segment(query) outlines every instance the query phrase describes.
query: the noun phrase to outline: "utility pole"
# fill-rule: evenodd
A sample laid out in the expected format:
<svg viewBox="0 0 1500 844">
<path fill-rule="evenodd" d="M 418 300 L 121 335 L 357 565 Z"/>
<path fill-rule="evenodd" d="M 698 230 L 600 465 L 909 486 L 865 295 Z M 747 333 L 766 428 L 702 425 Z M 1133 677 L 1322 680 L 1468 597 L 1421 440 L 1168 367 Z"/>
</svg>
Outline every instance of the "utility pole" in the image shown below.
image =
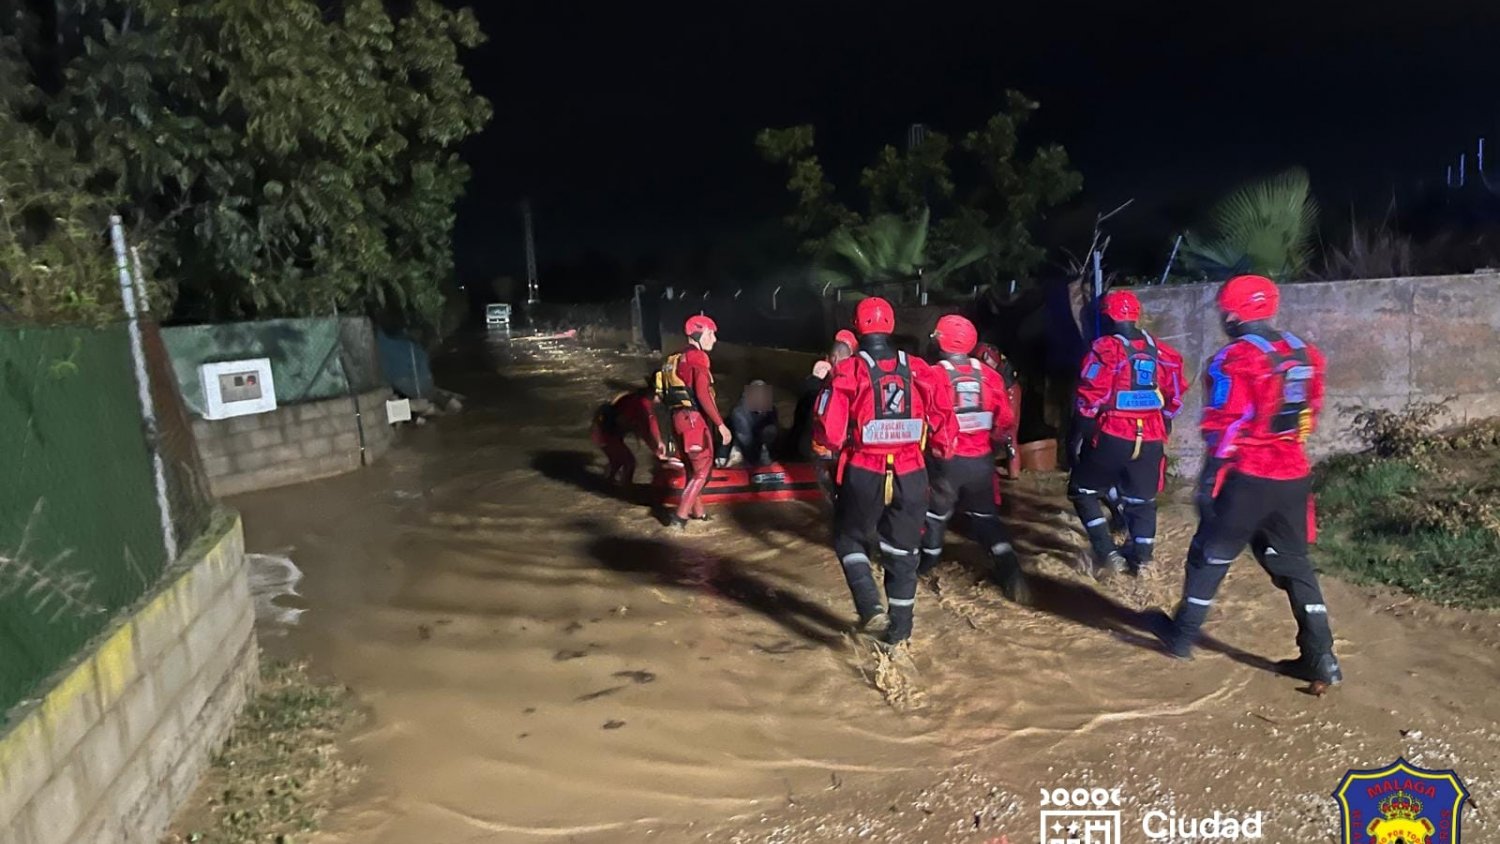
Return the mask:
<svg viewBox="0 0 1500 844">
<path fill-rule="evenodd" d="M 927 127 L 920 123 L 909 124 L 907 139 L 907 151 L 909 156 L 924 141 L 927 135 Z M 917 284 L 918 304 L 924 306 L 928 304 L 928 296 L 926 286 L 922 274 L 923 267 L 918 266 Z M 930 206 L 930 198 L 925 183 L 922 187 L 924 205 Z"/>
<path fill-rule="evenodd" d="M 909 152 L 924 142 L 927 134 L 927 128 L 925 124 L 917 123 L 909 125 L 907 140 L 907 151 Z"/>
<path fill-rule="evenodd" d="M 522 212 L 523 216 L 528 294 L 527 303 L 528 307 L 539 303 L 537 270 L 534 241 L 532 213 L 529 199 L 522 201 Z"/>
</svg>

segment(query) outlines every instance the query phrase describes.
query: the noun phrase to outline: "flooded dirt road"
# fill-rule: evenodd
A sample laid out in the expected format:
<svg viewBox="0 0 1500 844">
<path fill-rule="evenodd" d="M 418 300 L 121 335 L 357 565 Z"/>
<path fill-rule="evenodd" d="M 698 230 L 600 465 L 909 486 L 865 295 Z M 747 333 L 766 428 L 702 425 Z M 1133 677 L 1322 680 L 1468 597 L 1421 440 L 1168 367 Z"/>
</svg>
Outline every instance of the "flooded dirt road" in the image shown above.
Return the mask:
<svg viewBox="0 0 1500 844">
<path fill-rule="evenodd" d="M 1023 480 L 1008 493 L 1018 547 L 1038 572 L 1038 608 L 1013 607 L 977 576 L 978 550 L 965 541 L 920 593 L 912 654 L 891 663 L 846 633 L 852 610 L 827 544 L 824 507 L 790 503 L 735 509 L 682 535 L 659 528 L 644 507 L 600 491 L 586 429 L 593 406 L 612 395 L 608 379 L 636 382 L 647 367 L 641 360 L 537 342 L 496 343 L 468 348 L 439 379 L 468 398 L 465 412 L 410 431 L 382 464 L 349 476 L 240 497 L 250 551 L 289 557 L 304 572 L 295 624 L 261 630 L 271 654 L 308 656 L 315 669 L 351 686 L 371 715 L 347 751 L 368 770 L 360 792 L 334 813 L 321 840 L 378 844 L 535 841 L 1038 841 L 1039 788 L 1119 787 L 1125 841 L 1145 841 L 1140 819 L 1148 808 L 1188 815 L 1263 813 L 1266 841 L 1335 841 L 1338 814 L 1330 793 L 1348 768 L 1383 766 L 1400 755 L 1424 767 L 1457 769 L 1479 805 L 1464 815 L 1465 832 L 1482 842 L 1500 835 L 1500 622 L 1495 615 L 1444 610 L 1385 593 L 1329 582 L 1328 596 L 1348 683 L 1321 700 L 1299 693 L 1300 683 L 1270 674 L 1266 661 L 1291 655 L 1292 627 L 1285 600 L 1248 559 L 1235 566 L 1209 625 L 1215 639 L 1192 664 L 1166 660 L 1143 633 L 1140 611 L 1175 601 L 1190 522 L 1183 508 L 1168 507 L 1161 533 L 1162 570 L 1151 579 L 1098 585 L 1071 569 L 1081 545 L 1053 478 Z M 794 369 L 768 357 L 752 373 L 784 384 Z M 725 381 L 725 402 L 750 372 L 742 366 Z"/>
</svg>

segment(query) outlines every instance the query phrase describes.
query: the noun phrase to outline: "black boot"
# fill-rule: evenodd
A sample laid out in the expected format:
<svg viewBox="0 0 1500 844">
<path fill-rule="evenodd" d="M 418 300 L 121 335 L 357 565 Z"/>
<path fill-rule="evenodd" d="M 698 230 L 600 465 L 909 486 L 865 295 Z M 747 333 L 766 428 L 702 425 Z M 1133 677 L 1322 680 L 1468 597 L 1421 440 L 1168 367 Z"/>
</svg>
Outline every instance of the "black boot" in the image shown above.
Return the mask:
<svg viewBox="0 0 1500 844">
<path fill-rule="evenodd" d="M 892 606 L 889 611 L 890 623 L 883 640 L 887 645 L 894 646 L 908 640 L 912 635 L 914 615 L 913 607 Z"/>
<path fill-rule="evenodd" d="M 1000 543 L 991 549 L 992 554 L 993 576 L 1006 598 L 1023 606 L 1029 606 L 1034 602 L 1031 589 L 1017 557 L 1009 543 Z"/>
<path fill-rule="evenodd" d="M 1340 666 L 1336 658 L 1332 653 L 1314 654 L 1305 653 L 1294 659 L 1279 660 L 1275 665 L 1278 672 L 1284 675 L 1309 682 L 1320 682 L 1331 686 L 1340 684 L 1343 680 Z"/>
<path fill-rule="evenodd" d="M 870 569 L 870 563 L 867 555 L 860 552 L 846 554 L 841 560 L 841 567 L 844 573 L 861 627 L 872 621 L 878 616 L 886 615 L 880 593 Z"/>
</svg>

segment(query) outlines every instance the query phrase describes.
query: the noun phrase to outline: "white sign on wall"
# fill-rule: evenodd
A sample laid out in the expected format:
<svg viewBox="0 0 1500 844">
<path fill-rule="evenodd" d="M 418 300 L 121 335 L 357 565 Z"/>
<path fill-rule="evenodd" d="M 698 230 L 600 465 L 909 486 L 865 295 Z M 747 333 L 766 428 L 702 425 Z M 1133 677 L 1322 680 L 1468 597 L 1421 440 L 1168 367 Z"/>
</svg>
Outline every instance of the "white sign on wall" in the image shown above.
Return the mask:
<svg viewBox="0 0 1500 844">
<path fill-rule="evenodd" d="M 199 371 L 205 402 L 204 418 L 214 420 L 269 412 L 277 408 L 270 363 L 268 357 L 248 360 L 207 363 L 200 365 Z"/>
</svg>

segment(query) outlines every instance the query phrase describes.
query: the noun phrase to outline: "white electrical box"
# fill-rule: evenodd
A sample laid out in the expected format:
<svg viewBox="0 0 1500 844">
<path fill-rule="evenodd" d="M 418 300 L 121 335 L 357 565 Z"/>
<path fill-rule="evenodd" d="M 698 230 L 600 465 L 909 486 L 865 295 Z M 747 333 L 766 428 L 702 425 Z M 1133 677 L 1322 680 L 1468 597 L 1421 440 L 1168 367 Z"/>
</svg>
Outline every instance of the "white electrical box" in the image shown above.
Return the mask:
<svg viewBox="0 0 1500 844">
<path fill-rule="evenodd" d="M 386 408 L 388 424 L 393 424 L 412 421 L 412 414 L 409 399 L 386 400 Z"/>
<path fill-rule="evenodd" d="M 269 358 L 247 360 L 207 363 L 200 365 L 199 372 L 204 398 L 204 419 L 214 420 L 270 412 L 277 407 Z"/>
</svg>

